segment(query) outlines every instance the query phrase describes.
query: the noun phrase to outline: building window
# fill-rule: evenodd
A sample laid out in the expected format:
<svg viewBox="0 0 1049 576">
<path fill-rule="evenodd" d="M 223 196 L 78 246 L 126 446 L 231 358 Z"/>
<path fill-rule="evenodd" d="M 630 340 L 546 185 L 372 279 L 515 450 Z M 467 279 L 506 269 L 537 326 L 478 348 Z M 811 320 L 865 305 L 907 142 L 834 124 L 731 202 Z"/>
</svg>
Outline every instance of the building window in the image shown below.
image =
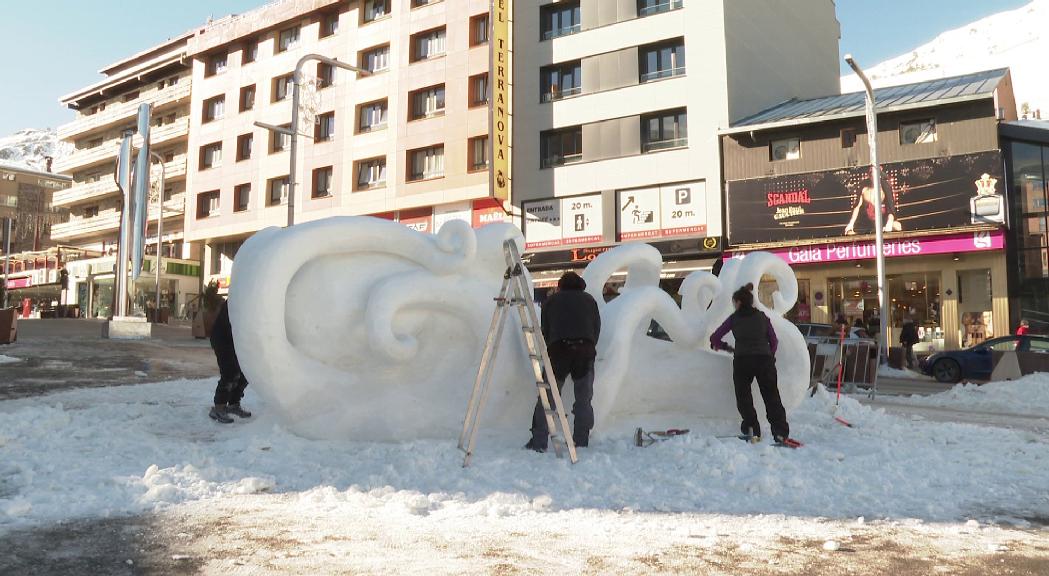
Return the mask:
<svg viewBox="0 0 1049 576">
<path fill-rule="evenodd" d="M 287 203 L 288 198 L 289 184 L 288 177 L 284 176 L 267 180 L 268 196 L 268 201 L 270 206 Z"/>
<path fill-rule="evenodd" d="M 582 126 L 566 128 L 542 132 L 540 136 L 541 142 L 541 168 L 548 168 L 578 162 L 583 159 L 582 150 Z"/>
<path fill-rule="evenodd" d="M 800 147 L 800 140 L 797 138 L 789 138 L 785 139 L 773 140 L 770 144 L 770 161 L 796 160 L 801 158 Z"/>
<path fill-rule="evenodd" d="M 293 80 L 293 74 L 287 74 L 273 79 L 272 101 L 277 102 L 282 101 L 288 98 L 290 94 Z"/>
<path fill-rule="evenodd" d="M 246 40 L 242 48 L 242 65 L 254 62 L 257 60 L 258 52 L 258 40 L 251 38 Z"/>
<path fill-rule="evenodd" d="M 300 31 L 298 26 L 286 29 L 279 32 L 277 38 L 277 46 L 276 53 L 284 52 L 297 46 L 299 42 Z"/>
<path fill-rule="evenodd" d="M 329 166 L 318 168 L 313 170 L 312 175 L 312 198 L 319 198 L 331 196 L 332 192 L 333 166 Z"/>
<path fill-rule="evenodd" d="M 339 26 L 339 13 L 328 14 L 321 17 L 319 37 L 324 38 L 337 34 Z"/>
<path fill-rule="evenodd" d="M 470 77 L 469 82 L 469 106 L 474 107 L 487 105 L 489 100 L 488 91 L 488 72 Z"/>
<path fill-rule="evenodd" d="M 445 89 L 443 84 L 437 86 L 421 89 L 410 93 L 410 99 L 412 106 L 410 120 L 426 118 L 432 117 L 444 114 L 445 106 Z"/>
<path fill-rule="evenodd" d="M 321 62 L 317 66 L 317 87 L 320 89 L 326 88 L 332 86 L 334 82 L 335 67 L 329 64 Z"/>
<path fill-rule="evenodd" d="M 240 212 L 248 210 L 250 203 L 251 183 L 247 183 L 245 184 L 237 185 L 234 189 L 234 212 Z"/>
<path fill-rule="evenodd" d="M 581 62 L 577 61 L 569 62 L 548 66 L 541 69 L 541 101 L 548 102 L 581 93 Z"/>
<path fill-rule="evenodd" d="M 408 151 L 409 166 L 408 175 L 408 181 L 417 181 L 443 177 L 444 175 L 444 144 L 415 150 Z"/>
<path fill-rule="evenodd" d="M 687 114 L 684 108 L 641 116 L 642 142 L 642 152 L 650 152 L 675 148 L 687 147 Z"/>
<path fill-rule="evenodd" d="M 937 142 L 936 120 L 930 119 L 905 123 L 901 123 L 899 128 L 900 142 L 903 145 L 932 143 Z"/>
<path fill-rule="evenodd" d="M 412 62 L 417 61 L 435 58 L 445 55 L 446 49 L 446 32 L 444 27 L 438 28 L 416 34 L 411 37 L 412 57 Z"/>
<path fill-rule="evenodd" d="M 237 150 L 236 159 L 238 162 L 250 159 L 252 154 L 253 142 L 253 133 L 248 133 L 238 136 L 237 141 Z"/>
<path fill-rule="evenodd" d="M 840 139 L 842 148 L 850 148 L 854 147 L 856 141 L 857 131 L 855 128 L 846 128 L 840 130 Z"/>
<path fill-rule="evenodd" d="M 413 8 L 425 6 L 435 4 L 444 0 L 412 0 L 412 6 Z"/>
<path fill-rule="evenodd" d="M 368 132 L 385 128 L 387 125 L 387 113 L 388 107 L 386 98 L 384 100 L 361 105 L 359 115 L 359 132 Z"/>
<path fill-rule="evenodd" d="M 683 0 L 638 0 L 637 5 L 637 12 L 639 17 L 644 17 L 675 9 L 683 8 Z"/>
<path fill-rule="evenodd" d="M 220 119 L 224 116 L 224 106 L 225 100 L 224 95 L 221 95 L 205 100 L 203 104 L 203 123 L 207 123 L 215 120 Z"/>
<path fill-rule="evenodd" d="M 291 139 L 290 134 L 273 131 L 269 131 L 270 137 L 270 153 L 272 154 L 286 151 L 290 147 Z M 280 127 L 290 130 L 290 124 L 285 124 Z"/>
<path fill-rule="evenodd" d="M 540 8 L 541 32 L 541 40 L 547 40 L 558 37 L 581 32 L 581 23 L 580 2 L 576 1 L 564 1 L 545 5 Z"/>
<path fill-rule="evenodd" d="M 202 219 L 219 215 L 220 195 L 220 191 L 215 190 L 199 194 L 197 198 L 197 218 Z"/>
<path fill-rule="evenodd" d="M 390 14 L 390 0 L 367 0 L 364 4 L 364 14 L 363 16 L 364 22 L 371 22 L 385 17 Z"/>
<path fill-rule="evenodd" d="M 479 171 L 488 168 L 489 164 L 489 139 L 487 135 L 471 138 L 468 143 L 468 151 L 469 155 L 468 164 L 470 171 Z"/>
<path fill-rule="evenodd" d="M 217 142 L 200 147 L 199 170 L 205 170 L 221 166 L 222 154 L 222 142 Z"/>
<path fill-rule="evenodd" d="M 122 102 L 127 103 L 125 102 L 130 102 L 140 97 L 140 92 L 136 90 L 125 94 L 122 97 Z"/>
<path fill-rule="evenodd" d="M 685 49 L 683 37 L 670 41 L 648 46 L 644 46 L 639 49 L 639 60 L 640 82 L 646 82 L 685 74 Z"/>
<path fill-rule="evenodd" d="M 209 56 L 207 59 L 205 71 L 205 77 L 209 77 L 218 74 L 225 73 L 227 66 L 227 53 L 222 53 Z"/>
<path fill-rule="evenodd" d="M 360 67 L 372 73 L 382 72 L 388 70 L 389 60 L 389 45 L 383 45 L 365 51 L 361 53 Z"/>
<path fill-rule="evenodd" d="M 90 218 L 94 218 L 98 216 L 99 212 L 99 205 L 94 205 L 92 206 L 88 206 L 84 208 L 83 213 L 83 218 L 87 219 Z"/>
<path fill-rule="evenodd" d="M 480 15 L 473 16 L 470 21 L 470 46 L 476 46 L 485 44 L 489 41 L 490 21 L 488 12 Z"/>
<path fill-rule="evenodd" d="M 330 141 L 334 138 L 335 132 L 335 112 L 331 111 L 317 116 L 315 124 L 314 135 L 315 142 L 323 142 Z"/>
<path fill-rule="evenodd" d="M 364 190 L 384 187 L 386 184 L 386 157 L 363 160 L 359 161 L 357 165 L 357 190 Z"/>
<path fill-rule="evenodd" d="M 240 90 L 239 101 L 239 111 L 244 112 L 254 109 L 256 91 L 256 87 L 253 83 L 252 85 L 242 87 Z"/>
</svg>

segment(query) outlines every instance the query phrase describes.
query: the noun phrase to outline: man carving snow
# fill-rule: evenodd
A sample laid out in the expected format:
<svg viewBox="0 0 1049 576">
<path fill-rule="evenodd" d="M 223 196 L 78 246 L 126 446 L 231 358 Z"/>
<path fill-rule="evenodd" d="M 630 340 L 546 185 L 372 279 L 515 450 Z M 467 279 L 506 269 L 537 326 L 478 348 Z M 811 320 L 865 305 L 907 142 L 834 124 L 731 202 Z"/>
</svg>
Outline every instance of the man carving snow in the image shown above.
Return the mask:
<svg viewBox="0 0 1049 576">
<path fill-rule="evenodd" d="M 735 292 L 732 297 L 736 310 L 709 338 L 713 350 L 728 350 L 733 352 L 733 380 L 738 410 L 742 418 L 741 429 L 744 439 L 760 440 L 761 430 L 757 414 L 753 404 L 752 383 L 756 377 L 775 442 L 784 443 L 789 437 L 789 427 L 778 389 L 775 356 L 778 345 L 778 340 L 770 320 L 764 313 L 754 307 L 753 285 L 748 284 Z M 735 349 L 731 347 L 722 340 L 731 331 L 735 339 Z"/>
<path fill-rule="evenodd" d="M 596 345 L 600 334 L 601 322 L 599 310 L 595 299 L 585 291 L 586 283 L 576 272 L 566 272 L 558 281 L 558 291 L 547 300 L 541 310 L 541 326 L 558 389 L 562 390 L 567 377 L 571 375 L 573 381 L 575 400 L 572 411 L 574 416 L 573 439 L 577 447 L 588 447 L 589 434 L 594 424 L 594 415 L 591 403 L 593 394 L 594 366 L 596 355 Z M 540 452 L 545 451 L 548 445 L 549 431 L 542 403 L 537 399 L 532 422 L 532 438 L 525 447 Z M 549 401 L 553 406 L 553 397 Z"/>
</svg>

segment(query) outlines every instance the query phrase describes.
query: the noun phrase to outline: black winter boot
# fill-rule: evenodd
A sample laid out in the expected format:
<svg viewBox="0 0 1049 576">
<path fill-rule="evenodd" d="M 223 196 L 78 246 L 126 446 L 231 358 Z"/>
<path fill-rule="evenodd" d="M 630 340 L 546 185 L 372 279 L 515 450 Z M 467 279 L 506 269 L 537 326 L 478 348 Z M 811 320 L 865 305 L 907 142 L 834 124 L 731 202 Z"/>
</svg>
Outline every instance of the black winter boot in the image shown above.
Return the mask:
<svg viewBox="0 0 1049 576">
<path fill-rule="evenodd" d="M 218 422 L 226 424 L 234 422 L 232 418 L 227 415 L 227 407 L 224 405 L 214 405 L 209 412 L 209 417 Z"/>
<path fill-rule="evenodd" d="M 245 410 L 241 407 L 240 403 L 235 403 L 233 404 L 228 404 L 226 408 L 227 414 L 232 414 L 237 416 L 241 418 L 250 418 L 252 414 L 250 411 Z"/>
</svg>

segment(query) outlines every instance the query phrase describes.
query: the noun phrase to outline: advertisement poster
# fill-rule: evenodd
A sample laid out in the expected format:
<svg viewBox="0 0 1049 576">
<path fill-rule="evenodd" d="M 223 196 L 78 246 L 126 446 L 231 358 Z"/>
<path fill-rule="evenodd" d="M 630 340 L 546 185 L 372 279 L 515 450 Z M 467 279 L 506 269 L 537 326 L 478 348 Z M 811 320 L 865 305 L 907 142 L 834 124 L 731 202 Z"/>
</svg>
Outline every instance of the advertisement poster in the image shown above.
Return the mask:
<svg viewBox="0 0 1049 576">
<path fill-rule="evenodd" d="M 525 202 L 522 207 L 526 242 L 526 249 L 531 249 L 561 245 L 562 241 L 561 222 L 561 198 L 552 198 L 531 202 Z"/>
<path fill-rule="evenodd" d="M 468 201 L 436 206 L 433 208 L 433 226 L 435 232 L 440 230 L 445 223 L 452 220 L 461 220 L 470 223 L 472 215 L 471 203 Z"/>
<path fill-rule="evenodd" d="M 425 209 L 405 210 L 399 211 L 399 222 L 418 232 L 429 233 L 433 233 L 433 212 L 431 208 L 423 208 Z"/>
<path fill-rule="evenodd" d="M 704 235 L 707 229 L 706 223 L 705 182 L 701 181 L 687 184 L 664 186 L 660 187 L 661 203 L 661 227 L 663 236 L 696 235 Z"/>
<path fill-rule="evenodd" d="M 503 208 L 502 201 L 492 198 L 473 201 L 472 209 L 472 227 L 479 228 L 489 224 L 505 222 L 509 219 Z"/>
<path fill-rule="evenodd" d="M 659 237 L 661 233 L 661 195 L 659 187 L 618 191 L 618 209 L 617 214 L 619 235 L 621 240 L 633 240 Z"/>
<path fill-rule="evenodd" d="M 565 244 L 574 244 L 600 242 L 603 238 L 603 205 L 601 196 L 597 194 L 562 199 L 561 211 L 562 235 Z"/>
<path fill-rule="evenodd" d="M 869 167 L 858 166 L 839 170 L 729 182 L 726 188 L 728 219 L 728 238 L 730 245 L 781 242 L 873 234 L 875 214 Z M 996 151 L 882 165 L 883 202 L 881 208 L 885 232 L 901 232 L 942 229 L 977 224 L 999 224 L 1004 222 L 1004 205 L 1001 155 Z"/>
</svg>

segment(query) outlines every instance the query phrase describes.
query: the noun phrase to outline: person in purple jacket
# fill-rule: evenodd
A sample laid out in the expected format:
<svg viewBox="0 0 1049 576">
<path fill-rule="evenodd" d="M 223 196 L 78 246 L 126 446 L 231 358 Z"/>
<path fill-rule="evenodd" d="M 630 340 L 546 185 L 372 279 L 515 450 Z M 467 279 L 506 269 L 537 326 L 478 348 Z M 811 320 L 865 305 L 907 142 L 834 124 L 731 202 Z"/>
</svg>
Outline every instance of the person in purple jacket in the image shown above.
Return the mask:
<svg viewBox="0 0 1049 576">
<path fill-rule="evenodd" d="M 778 340 L 770 320 L 764 313 L 754 307 L 753 284 L 748 284 L 735 292 L 732 298 L 736 311 L 710 336 L 711 349 L 733 351 L 733 380 L 738 410 L 742 418 L 741 431 L 744 439 L 760 440 L 761 429 L 753 401 L 751 384 L 756 377 L 775 442 L 782 443 L 789 438 L 789 427 L 778 389 L 775 356 L 778 345 Z M 731 331 L 735 339 L 735 348 L 725 343 L 722 339 Z"/>
</svg>

